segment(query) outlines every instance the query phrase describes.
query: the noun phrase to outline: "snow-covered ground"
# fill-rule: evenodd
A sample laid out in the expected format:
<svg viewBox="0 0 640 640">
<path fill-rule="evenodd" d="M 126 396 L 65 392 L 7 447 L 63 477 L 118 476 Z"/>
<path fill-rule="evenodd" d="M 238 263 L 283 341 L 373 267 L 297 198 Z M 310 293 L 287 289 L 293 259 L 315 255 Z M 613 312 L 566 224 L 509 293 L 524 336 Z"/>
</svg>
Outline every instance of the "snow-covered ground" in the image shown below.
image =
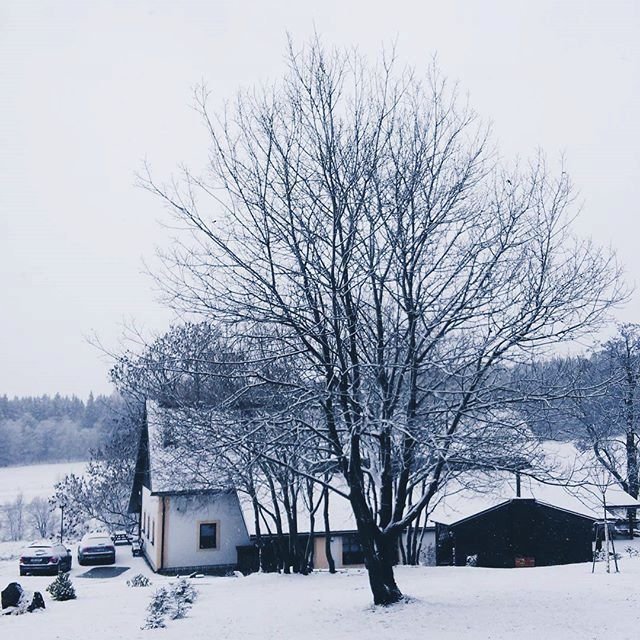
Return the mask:
<svg viewBox="0 0 640 640">
<path fill-rule="evenodd" d="M 63 463 L 5 467 L 0 467 L 0 505 L 12 501 L 21 493 L 27 502 L 36 497 L 48 498 L 52 494 L 55 483 L 64 478 L 68 473 L 83 474 L 86 466 L 86 462 L 68 462 Z"/>
<path fill-rule="evenodd" d="M 118 547 L 117 563 L 131 568 L 116 579 L 90 579 L 78 577 L 88 568 L 75 566 L 71 573 L 79 599 L 60 603 L 50 601 L 44 589 L 52 577 L 18 577 L 17 561 L 0 561 L 0 587 L 17 579 L 28 590 L 42 590 L 48 608 L 42 613 L 0 617 L 0 638 L 80 640 L 147 639 L 155 637 L 166 639 L 266 640 L 270 639 L 341 640 L 378 637 L 413 640 L 418 637 L 437 639 L 599 640 L 603 638 L 621 640 L 636 638 L 640 624 L 638 585 L 640 581 L 640 559 L 624 557 L 620 562 L 621 574 L 607 574 L 601 562 L 592 576 L 590 564 L 524 569 L 490 569 L 459 567 L 399 567 L 396 572 L 399 584 L 410 600 L 390 608 L 373 609 L 365 572 L 355 569 L 332 576 L 319 572 L 309 576 L 255 575 L 243 578 L 203 578 L 194 581 L 201 594 L 186 620 L 169 621 L 167 629 L 141 631 L 145 608 L 153 590 L 171 579 L 153 575 L 141 559 L 131 557 L 130 547 Z M 149 576 L 154 584 L 149 588 L 128 588 L 124 582 L 139 571 Z M 627 546 L 621 539 L 619 547 Z"/>
</svg>

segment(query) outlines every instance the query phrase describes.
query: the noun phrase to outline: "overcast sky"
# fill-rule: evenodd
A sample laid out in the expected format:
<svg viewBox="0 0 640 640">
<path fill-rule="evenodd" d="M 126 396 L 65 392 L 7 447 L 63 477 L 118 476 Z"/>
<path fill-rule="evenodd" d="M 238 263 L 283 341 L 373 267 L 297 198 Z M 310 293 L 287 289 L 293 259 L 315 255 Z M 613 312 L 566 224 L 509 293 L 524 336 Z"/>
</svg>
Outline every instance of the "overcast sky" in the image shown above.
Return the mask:
<svg viewBox="0 0 640 640">
<path fill-rule="evenodd" d="M 135 186 L 134 174 L 146 157 L 158 175 L 168 176 L 181 161 L 201 169 L 208 146 L 197 116 L 190 107 L 192 86 L 205 80 L 217 98 L 231 97 L 238 88 L 278 77 L 282 73 L 287 31 L 301 43 L 316 29 L 328 44 L 355 46 L 374 58 L 382 44 L 397 40 L 400 60 L 421 68 L 437 53 L 443 72 L 460 82 L 478 113 L 491 120 L 504 155 L 528 157 L 540 146 L 553 161 L 563 153 L 584 207 L 577 229 L 616 250 L 632 283 L 640 278 L 639 202 L 640 198 L 640 2 L 509 0 L 320 1 L 135 1 L 1 0 L 0 15 L 0 395 L 109 392 L 108 364 L 85 338 L 95 332 L 106 345 L 115 349 L 124 324 L 134 321 L 148 332 L 162 330 L 173 316 L 158 304 L 151 279 L 144 274 L 143 259 L 153 265 L 155 246 L 167 244 L 170 234 L 157 223 L 165 215 L 158 202 Z M 640 299 L 636 294 L 618 318 L 640 322 Z"/>
</svg>

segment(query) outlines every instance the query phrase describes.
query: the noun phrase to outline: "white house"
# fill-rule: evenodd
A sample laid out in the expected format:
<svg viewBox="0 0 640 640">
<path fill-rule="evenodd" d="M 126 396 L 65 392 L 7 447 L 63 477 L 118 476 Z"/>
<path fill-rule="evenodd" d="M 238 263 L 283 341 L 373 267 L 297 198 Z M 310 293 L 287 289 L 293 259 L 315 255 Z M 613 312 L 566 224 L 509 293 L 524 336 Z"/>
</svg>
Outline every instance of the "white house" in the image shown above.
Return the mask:
<svg viewBox="0 0 640 640">
<path fill-rule="evenodd" d="M 171 432 L 173 419 L 171 410 L 160 408 L 156 403 L 147 402 L 145 424 L 141 433 L 134 481 L 128 510 L 138 515 L 144 555 L 154 571 L 165 573 L 187 573 L 195 570 L 211 573 L 223 573 L 238 567 L 238 552 L 252 548 L 256 535 L 254 514 L 249 500 L 240 500 L 235 490 L 216 484 L 211 465 L 204 459 L 185 459 L 191 454 L 173 443 Z M 353 515 L 348 501 L 333 493 L 330 500 L 331 551 L 336 567 L 360 566 L 363 560 Z M 325 548 L 326 535 L 323 518 L 317 514 L 313 537 L 313 566 L 317 569 L 329 568 Z M 302 504 L 298 519 L 298 533 L 300 537 L 309 536 L 308 514 Z M 422 542 L 425 550 L 435 545 L 435 529 L 430 527 L 425 530 Z M 262 530 L 262 538 L 269 538 L 266 525 Z M 288 534 L 286 518 L 283 524 L 284 533 Z"/>
<path fill-rule="evenodd" d="M 236 491 L 213 486 L 208 482 L 199 481 L 191 466 L 181 467 L 175 458 L 176 450 L 166 446 L 163 419 L 164 411 L 153 403 L 147 403 L 145 424 L 141 434 L 134 481 L 129 507 L 130 512 L 138 514 L 144 555 L 154 571 L 168 573 L 182 573 L 198 570 L 223 573 L 237 567 L 237 547 L 251 544 Z"/>
</svg>

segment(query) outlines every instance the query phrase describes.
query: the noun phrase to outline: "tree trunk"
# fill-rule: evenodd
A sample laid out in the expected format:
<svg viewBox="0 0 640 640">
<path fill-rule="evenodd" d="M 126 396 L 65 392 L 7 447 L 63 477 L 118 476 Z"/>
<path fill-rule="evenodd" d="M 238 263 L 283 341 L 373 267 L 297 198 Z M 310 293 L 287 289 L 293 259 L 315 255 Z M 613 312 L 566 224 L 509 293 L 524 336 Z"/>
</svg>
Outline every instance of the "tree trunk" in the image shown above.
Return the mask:
<svg viewBox="0 0 640 640">
<path fill-rule="evenodd" d="M 411 533 L 412 529 L 411 524 L 407 529 L 405 541 L 401 541 L 400 545 L 401 561 L 403 565 L 411 564 L 410 558 L 411 540 Z"/>
<path fill-rule="evenodd" d="M 638 456 L 636 442 L 635 432 L 631 430 L 627 432 L 626 439 L 627 472 L 628 492 L 633 498 L 637 499 L 639 491 L 638 472 Z M 636 526 L 636 509 L 627 509 L 629 532 L 629 538 L 633 539 Z"/>
<path fill-rule="evenodd" d="M 329 491 L 327 487 L 324 487 L 323 492 L 324 493 L 323 500 L 323 509 L 325 533 L 325 552 L 330 573 L 335 575 L 336 571 L 335 563 L 331 549 L 331 531 L 329 517 Z"/>
<path fill-rule="evenodd" d="M 316 510 L 313 505 L 313 482 L 307 479 L 306 481 L 307 489 L 307 495 L 309 507 L 309 532 L 303 557 L 301 567 L 301 574 L 302 572 L 305 576 L 313 570 L 314 560 L 314 545 L 315 523 L 315 516 Z"/>
<path fill-rule="evenodd" d="M 286 562 L 285 573 L 290 573 L 291 569 L 295 573 L 300 573 L 301 565 L 298 540 L 297 513 L 297 496 L 292 487 L 290 496 L 289 492 L 289 488 L 286 483 L 282 482 L 281 487 L 283 498 L 283 504 L 287 517 L 289 530 L 286 554 Z"/>
<path fill-rule="evenodd" d="M 259 505 L 255 492 L 251 492 L 251 497 L 254 513 L 254 518 L 256 537 L 256 545 L 258 552 L 258 571 L 264 571 L 263 562 L 263 542 L 261 533 Z"/>
<path fill-rule="evenodd" d="M 393 567 L 396 557 L 395 545 L 397 544 L 397 534 L 386 535 L 381 532 L 374 521 L 363 494 L 357 489 L 361 487 L 352 487 L 350 499 L 357 525 L 361 545 L 363 550 L 364 558 L 375 605 L 387 606 L 402 601 L 403 595 L 395 581 Z"/>
<path fill-rule="evenodd" d="M 387 606 L 402 601 L 403 595 L 396 584 L 393 570 L 393 566 L 395 559 L 394 545 L 396 541 L 395 536 L 391 539 L 385 535 L 378 545 L 374 545 L 372 554 L 370 548 L 365 551 L 365 562 L 368 572 L 370 585 L 374 599 L 374 604 Z"/>
<path fill-rule="evenodd" d="M 266 476 L 273 504 L 273 509 L 277 540 L 276 546 L 277 552 L 276 554 L 277 570 L 286 573 L 290 573 L 287 556 L 287 543 L 284 537 L 282 525 L 282 521 L 277 494 L 272 478 L 268 475 Z"/>
</svg>

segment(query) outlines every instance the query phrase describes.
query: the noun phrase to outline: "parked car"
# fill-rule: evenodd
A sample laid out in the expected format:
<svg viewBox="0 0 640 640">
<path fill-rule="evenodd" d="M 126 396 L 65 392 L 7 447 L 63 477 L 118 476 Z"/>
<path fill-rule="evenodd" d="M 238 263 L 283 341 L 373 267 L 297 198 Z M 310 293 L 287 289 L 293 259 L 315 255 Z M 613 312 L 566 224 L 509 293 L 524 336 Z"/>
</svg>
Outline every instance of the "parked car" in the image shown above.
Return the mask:
<svg viewBox="0 0 640 640">
<path fill-rule="evenodd" d="M 131 538 L 127 532 L 123 530 L 119 530 L 112 533 L 111 538 L 115 545 L 124 544 L 131 544 Z"/>
<path fill-rule="evenodd" d="M 629 524 L 627 520 L 616 522 L 613 528 L 613 537 L 617 538 L 629 539 Z M 640 533 L 637 528 L 636 530 L 634 527 L 633 534 L 634 537 L 638 537 Z"/>
<path fill-rule="evenodd" d="M 20 575 L 23 576 L 27 575 L 44 574 L 55 575 L 60 572 L 67 572 L 71 570 L 72 562 L 72 557 L 71 550 L 62 544 L 46 540 L 40 540 L 32 543 L 22 551 L 19 561 Z"/>
<path fill-rule="evenodd" d="M 89 533 L 84 536 L 78 546 L 78 563 L 83 566 L 89 564 L 114 564 L 116 555 L 115 546 L 112 539 L 107 533 L 100 532 L 98 533 Z"/>
</svg>

